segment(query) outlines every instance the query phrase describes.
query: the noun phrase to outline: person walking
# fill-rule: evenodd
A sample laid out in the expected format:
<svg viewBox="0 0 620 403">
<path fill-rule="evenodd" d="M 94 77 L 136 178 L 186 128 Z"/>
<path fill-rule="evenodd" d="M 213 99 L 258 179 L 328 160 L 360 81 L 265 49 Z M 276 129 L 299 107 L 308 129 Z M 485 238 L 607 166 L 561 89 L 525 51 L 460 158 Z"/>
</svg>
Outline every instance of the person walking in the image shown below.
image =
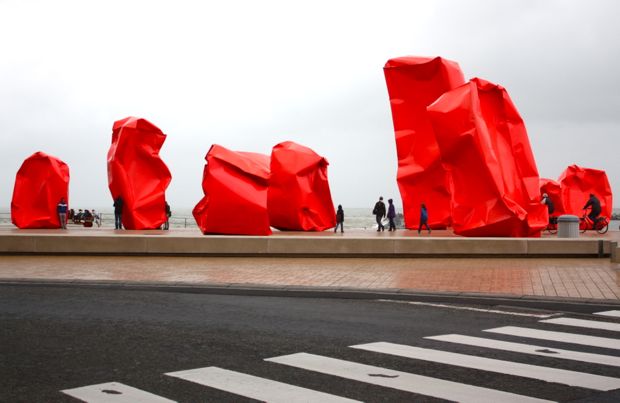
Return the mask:
<svg viewBox="0 0 620 403">
<path fill-rule="evenodd" d="M 387 217 L 389 221 L 389 230 L 387 231 L 396 231 L 396 226 L 394 220 L 396 216 L 395 205 L 394 207 L 393 201 L 392 199 L 388 199 L 388 206 Z"/>
<path fill-rule="evenodd" d="M 62 229 L 66 229 L 67 227 L 67 216 L 68 206 L 66 202 L 64 197 L 61 197 L 61 198 L 57 206 L 57 213 L 59 217 L 60 224 L 60 228 Z"/>
<path fill-rule="evenodd" d="M 381 196 L 378 201 L 375 205 L 373 211 L 374 216 L 375 214 L 377 225 L 378 225 L 377 232 L 384 231 L 384 227 L 382 223 L 382 219 L 385 218 L 386 214 L 386 209 L 385 205 L 383 201 L 383 197 Z"/>
<path fill-rule="evenodd" d="M 169 230 L 169 220 L 171 216 L 171 210 L 170 206 L 166 200 L 165 203 L 165 208 L 166 220 L 163 226 L 163 230 Z"/>
<path fill-rule="evenodd" d="M 427 229 L 429 234 L 431 233 L 431 230 L 427 222 L 428 220 L 428 212 L 426 207 L 424 203 L 421 204 L 420 215 L 420 222 L 418 230 L 418 234 L 422 233 L 421 232 L 422 226 L 426 226 Z"/>
<path fill-rule="evenodd" d="M 342 233 L 343 233 L 344 213 L 343 209 L 341 205 L 338 205 L 337 211 L 336 214 L 336 226 L 334 232 L 336 233 L 339 226 L 340 226 L 341 232 Z"/>
<path fill-rule="evenodd" d="M 120 195 L 114 200 L 113 207 L 114 205 L 115 223 L 115 229 L 119 230 L 122 229 L 122 216 L 123 204 L 124 204 L 123 200 Z"/>
</svg>

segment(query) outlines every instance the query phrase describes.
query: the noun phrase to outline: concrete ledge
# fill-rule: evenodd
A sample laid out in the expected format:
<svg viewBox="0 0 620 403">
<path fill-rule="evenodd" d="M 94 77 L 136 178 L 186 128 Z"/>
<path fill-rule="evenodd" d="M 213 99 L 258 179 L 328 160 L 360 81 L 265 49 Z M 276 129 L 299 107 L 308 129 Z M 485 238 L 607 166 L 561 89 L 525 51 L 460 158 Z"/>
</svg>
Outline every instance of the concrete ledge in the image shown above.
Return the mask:
<svg viewBox="0 0 620 403">
<path fill-rule="evenodd" d="M 106 255 L 231 256 L 262 256 L 301 257 L 305 256 L 352 257 L 377 256 L 386 257 L 476 257 L 491 256 L 504 257 L 508 256 L 523 257 L 595 257 L 612 256 L 614 260 L 619 258 L 617 243 L 610 240 L 598 239 L 471 238 L 449 237 L 422 238 L 402 236 L 385 238 L 282 235 L 268 237 L 234 236 L 167 236 L 161 232 L 99 235 L 14 233 L 0 235 L 0 254 L 23 254 Z"/>
</svg>

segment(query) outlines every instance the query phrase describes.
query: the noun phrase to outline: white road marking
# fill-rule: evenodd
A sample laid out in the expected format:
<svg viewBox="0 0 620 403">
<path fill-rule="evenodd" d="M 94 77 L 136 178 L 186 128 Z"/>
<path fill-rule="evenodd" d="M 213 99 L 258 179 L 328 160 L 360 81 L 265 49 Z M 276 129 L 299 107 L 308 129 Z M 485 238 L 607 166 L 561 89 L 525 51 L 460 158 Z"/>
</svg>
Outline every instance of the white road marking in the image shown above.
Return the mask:
<svg viewBox="0 0 620 403">
<path fill-rule="evenodd" d="M 620 340 L 616 339 L 592 336 L 578 334 L 550 331 L 527 328 L 510 326 L 496 328 L 483 330 L 489 332 L 509 335 L 523 337 L 540 339 L 568 343 L 599 347 L 613 349 L 620 349 Z"/>
<path fill-rule="evenodd" d="M 556 358 L 586 362 L 620 367 L 620 357 L 614 356 L 573 351 L 527 344 L 518 343 L 454 334 L 424 337 L 428 339 L 480 347 L 509 351 Z"/>
<path fill-rule="evenodd" d="M 502 402 L 548 402 L 543 400 L 502 391 L 408 373 L 322 356 L 305 353 L 299 353 L 266 359 L 268 361 L 353 380 L 433 397 L 462 402 L 482 403 L 487 402 L 491 403 Z"/>
<path fill-rule="evenodd" d="M 267 379 L 216 367 L 205 367 L 196 369 L 167 373 L 167 375 L 246 397 L 262 401 L 287 403 L 302 402 L 317 402 L 350 403 L 358 401 L 329 394 Z"/>
<path fill-rule="evenodd" d="M 598 315 L 614 317 L 620 317 L 620 310 L 609 310 L 611 311 L 606 311 L 594 313 L 594 314 Z"/>
<path fill-rule="evenodd" d="M 383 342 L 349 346 L 353 348 L 427 361 L 504 374 L 536 379 L 568 385 L 604 391 L 620 388 L 620 378 L 615 378 L 579 372 L 521 363 L 462 354 L 398 344 Z"/>
<path fill-rule="evenodd" d="M 562 325 L 578 327 L 582 327 L 596 329 L 607 330 L 619 332 L 620 330 L 620 323 L 614 323 L 598 321 L 587 320 L 571 318 L 557 318 L 542 320 L 538 322 L 545 323 Z"/>
<path fill-rule="evenodd" d="M 429 303 L 413 301 L 409 301 L 389 300 L 380 299 L 379 302 L 386 302 L 407 304 L 416 305 L 428 306 L 453 309 L 458 310 L 464 310 L 480 312 L 500 314 L 516 316 L 520 316 L 540 318 L 549 318 L 555 316 L 561 315 L 560 313 L 546 314 L 535 314 L 531 313 L 515 312 L 499 310 L 479 308 L 460 306 L 456 306 L 443 304 L 433 303 Z"/>
<path fill-rule="evenodd" d="M 88 403 L 174 403 L 174 401 L 141 390 L 118 382 L 105 383 L 63 390 L 61 392 Z"/>
</svg>

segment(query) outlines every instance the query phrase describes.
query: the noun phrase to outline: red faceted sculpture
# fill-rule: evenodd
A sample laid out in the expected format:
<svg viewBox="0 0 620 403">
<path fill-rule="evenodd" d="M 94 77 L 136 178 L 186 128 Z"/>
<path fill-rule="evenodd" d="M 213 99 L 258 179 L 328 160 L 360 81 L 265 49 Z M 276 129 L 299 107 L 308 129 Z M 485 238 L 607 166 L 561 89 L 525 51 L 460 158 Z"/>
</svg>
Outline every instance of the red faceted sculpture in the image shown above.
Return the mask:
<svg viewBox="0 0 620 403">
<path fill-rule="evenodd" d="M 205 166 L 202 185 L 205 195 L 193 210 L 193 215 L 201 231 L 206 234 L 257 235 L 271 235 L 267 206 L 267 197 L 269 177 L 269 156 L 261 154 L 246 152 L 235 152 L 218 145 L 213 145 L 205 157 L 207 162 Z"/>
<path fill-rule="evenodd" d="M 272 149 L 271 160 L 271 173 L 268 194 L 268 203 L 269 217 L 271 226 L 283 230 L 314 231 L 322 231 L 335 226 L 335 212 L 330 191 L 327 174 L 328 161 L 317 154 L 311 149 L 293 142 L 287 141 L 277 145 Z"/>
<path fill-rule="evenodd" d="M 433 228 L 445 228 L 451 224 L 450 194 L 450 184 L 448 175 L 442 164 L 439 150 L 433 129 L 428 117 L 426 107 L 444 93 L 465 83 L 463 75 L 458 63 L 439 57 L 432 58 L 424 57 L 402 57 L 388 60 L 384 68 L 384 72 L 389 94 L 396 140 L 398 163 L 397 180 L 403 204 L 405 224 L 406 228 L 418 228 L 420 216 L 420 205 L 424 203 L 432 208 L 428 223 Z"/>
<path fill-rule="evenodd" d="M 468 83 L 445 94 L 427 108 L 434 130 L 443 162 L 450 171 L 453 183 L 452 202 L 453 229 L 456 234 L 468 236 L 504 236 L 509 237 L 540 236 L 540 231 L 546 227 L 548 220 L 547 208 L 540 203 L 539 176 L 524 124 L 516 108 L 504 88 L 481 79 L 473 79 Z M 429 208 L 429 215 L 433 212 L 432 204 Z"/>
<path fill-rule="evenodd" d="M 612 190 L 605 171 L 591 168 L 585 168 L 575 165 L 571 165 L 560 175 L 559 182 L 560 182 L 563 207 L 565 214 L 571 214 L 579 216 L 583 216 L 583 208 L 589 198 L 590 193 L 594 194 L 601 203 L 601 215 L 610 218 L 612 213 L 613 205 Z"/>
<path fill-rule="evenodd" d="M 70 176 L 67 164 L 57 158 L 41 152 L 36 152 L 24 161 L 17 173 L 11 205 L 11 217 L 13 224 L 22 229 L 60 228 L 60 222 L 57 212 L 57 205 L 63 197 L 68 205 L 68 192 Z"/>
<path fill-rule="evenodd" d="M 134 230 L 157 229 L 166 221 L 165 206 L 165 192 L 171 180 L 171 175 L 167 167 L 160 157 L 159 152 L 166 138 L 165 134 L 157 127 L 145 119 L 130 117 L 117 121 L 113 125 L 112 143 L 107 156 L 108 178 L 109 187 L 113 200 L 120 196 L 123 200 L 122 224 L 125 228 Z"/>
<path fill-rule="evenodd" d="M 551 179 L 544 178 L 540 178 L 540 187 L 541 201 L 543 194 L 547 194 L 551 200 L 554 207 L 554 211 L 552 215 L 556 217 L 565 214 L 563 207 L 562 199 L 561 190 L 560 184 L 556 181 Z"/>
</svg>

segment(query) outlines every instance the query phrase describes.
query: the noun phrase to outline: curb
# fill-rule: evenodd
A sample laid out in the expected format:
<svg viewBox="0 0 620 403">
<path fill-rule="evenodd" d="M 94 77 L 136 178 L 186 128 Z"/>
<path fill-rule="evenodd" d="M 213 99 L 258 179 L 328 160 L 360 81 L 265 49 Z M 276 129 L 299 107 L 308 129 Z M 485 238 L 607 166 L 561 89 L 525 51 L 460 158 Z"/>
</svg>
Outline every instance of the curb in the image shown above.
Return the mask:
<svg viewBox="0 0 620 403">
<path fill-rule="evenodd" d="M 564 310 L 568 308 L 574 312 L 588 312 L 593 308 L 603 310 L 620 310 L 620 300 L 537 296 L 505 294 L 449 292 L 428 292 L 410 289 L 365 289 L 342 287 L 280 286 L 252 284 L 225 284 L 174 282 L 137 282 L 98 280 L 66 280 L 0 279 L 0 286 L 19 286 L 94 289 L 169 292 L 220 295 L 279 297 L 308 298 L 326 298 L 371 300 L 384 299 L 401 301 L 438 302 L 457 304 L 482 305 L 495 306 L 499 305 L 551 310 Z"/>
</svg>

